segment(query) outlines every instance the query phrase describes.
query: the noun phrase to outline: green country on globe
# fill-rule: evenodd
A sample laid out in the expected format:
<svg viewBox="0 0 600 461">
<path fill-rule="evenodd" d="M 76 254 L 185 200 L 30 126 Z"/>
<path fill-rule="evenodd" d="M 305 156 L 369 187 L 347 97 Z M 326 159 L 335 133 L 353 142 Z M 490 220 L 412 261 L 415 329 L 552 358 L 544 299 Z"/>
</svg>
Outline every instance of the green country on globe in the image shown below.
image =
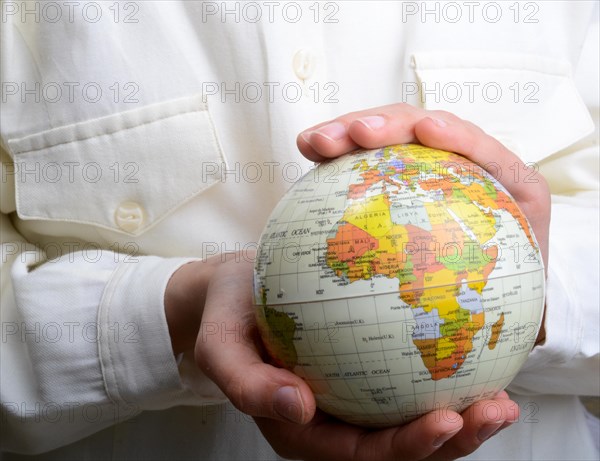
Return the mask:
<svg viewBox="0 0 600 461">
<path fill-rule="evenodd" d="M 545 277 L 540 250 L 527 220 L 505 188 L 485 170 L 459 155 L 418 145 L 410 144 L 356 152 L 317 166 L 293 185 L 272 212 L 261 237 L 255 268 L 254 287 L 259 327 L 263 341 L 275 363 L 296 373 L 310 385 L 320 409 L 350 423 L 377 428 L 404 423 L 440 407 L 460 411 L 478 400 L 489 398 L 507 386 L 524 363 L 534 343 L 541 321 L 544 303 Z M 493 164 L 496 177 L 502 173 L 498 165 Z"/>
</svg>

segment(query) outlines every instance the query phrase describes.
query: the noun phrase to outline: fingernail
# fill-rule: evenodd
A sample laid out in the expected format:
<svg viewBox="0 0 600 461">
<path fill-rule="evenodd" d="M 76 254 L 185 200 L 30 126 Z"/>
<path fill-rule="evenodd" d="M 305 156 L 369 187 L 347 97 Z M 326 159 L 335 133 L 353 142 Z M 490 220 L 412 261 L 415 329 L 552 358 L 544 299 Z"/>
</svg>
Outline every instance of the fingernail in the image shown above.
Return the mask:
<svg viewBox="0 0 600 461">
<path fill-rule="evenodd" d="M 379 129 L 385 125 L 385 121 L 384 117 L 375 115 L 377 116 L 369 116 L 360 118 L 355 121 L 362 123 L 366 128 L 374 131 Z"/>
<path fill-rule="evenodd" d="M 318 134 L 333 142 L 338 141 L 343 138 L 346 134 L 346 127 L 342 123 L 334 122 L 323 126 L 314 131 L 313 133 Z"/>
<path fill-rule="evenodd" d="M 477 435 L 478 439 L 482 442 L 486 440 L 490 437 L 503 425 L 504 421 L 501 421 L 501 422 L 490 424 L 483 425 L 480 429 Z"/>
<path fill-rule="evenodd" d="M 303 415 L 304 411 L 301 397 L 298 388 L 293 386 L 285 386 L 279 388 L 274 394 L 274 409 L 277 414 L 290 421 L 296 423 L 301 423 L 303 420 Z"/>
<path fill-rule="evenodd" d="M 442 434 L 435 439 L 433 443 L 433 447 L 438 448 L 440 447 L 447 441 L 459 432 L 462 428 L 463 427 L 461 427 L 450 432 Z"/>
<path fill-rule="evenodd" d="M 304 141 L 309 144 L 310 144 L 310 138 L 312 131 L 306 131 L 302 133 L 301 132 L 301 136 Z"/>
<path fill-rule="evenodd" d="M 519 419 L 519 408 L 518 404 L 515 403 L 509 407 L 508 412 L 509 415 L 512 415 L 512 417 L 507 417 L 505 422 L 511 424 L 517 422 Z"/>
<path fill-rule="evenodd" d="M 447 122 L 443 120 L 434 118 L 431 118 L 432 121 L 439 127 L 445 127 L 447 126 Z"/>
</svg>

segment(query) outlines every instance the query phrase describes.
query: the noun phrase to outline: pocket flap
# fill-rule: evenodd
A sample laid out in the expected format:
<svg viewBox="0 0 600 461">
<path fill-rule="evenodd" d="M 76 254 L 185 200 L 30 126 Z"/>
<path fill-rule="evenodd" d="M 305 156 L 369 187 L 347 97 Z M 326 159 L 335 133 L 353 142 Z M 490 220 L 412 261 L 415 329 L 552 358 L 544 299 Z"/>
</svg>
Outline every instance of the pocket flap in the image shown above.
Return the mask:
<svg viewBox="0 0 600 461">
<path fill-rule="evenodd" d="M 456 52 L 452 53 L 417 53 L 412 56 L 415 69 L 421 89 L 421 99 L 426 109 L 448 111 L 474 123 L 502 142 L 527 162 L 536 162 L 565 148 L 594 131 L 593 121 L 575 85 L 568 62 L 535 56 L 507 53 L 492 53 Z"/>
<path fill-rule="evenodd" d="M 158 222 L 174 209 L 220 180 L 222 170 L 226 165 L 206 104 L 199 96 L 169 101 L 37 133 L 18 139 L 10 139 L 8 144 L 15 166 L 16 205 L 19 218 L 67 221 L 93 225 L 131 235 L 139 235 Z"/>
</svg>

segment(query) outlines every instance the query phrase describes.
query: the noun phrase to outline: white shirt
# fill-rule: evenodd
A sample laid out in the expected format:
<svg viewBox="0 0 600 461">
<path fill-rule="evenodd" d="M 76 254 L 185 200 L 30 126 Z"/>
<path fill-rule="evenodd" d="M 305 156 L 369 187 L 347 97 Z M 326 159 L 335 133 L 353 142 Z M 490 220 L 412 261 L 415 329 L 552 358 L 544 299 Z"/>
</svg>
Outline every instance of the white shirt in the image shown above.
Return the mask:
<svg viewBox="0 0 600 461">
<path fill-rule="evenodd" d="M 225 405 L 222 393 L 195 368 L 189 354 L 178 365 L 172 353 L 163 307 L 164 288 L 173 272 L 190 258 L 211 256 L 222 251 L 254 248 L 266 218 L 283 193 L 311 164 L 296 151 L 295 138 L 300 130 L 347 112 L 399 101 L 452 112 L 481 126 L 529 162 L 536 162 L 552 187 L 553 197 L 545 344 L 535 348 L 511 388 L 522 409 L 522 420 L 484 444 L 471 459 L 593 459 L 598 456 L 576 394 L 599 394 L 598 293 L 598 11 L 596 2 L 393 2 L 261 3 L 179 2 L 79 3 L 3 2 L 2 7 L 2 200 L 2 344 L 1 348 L 2 450 L 36 454 L 63 447 L 44 456 L 55 458 L 102 459 L 278 459 L 248 417 Z"/>
</svg>

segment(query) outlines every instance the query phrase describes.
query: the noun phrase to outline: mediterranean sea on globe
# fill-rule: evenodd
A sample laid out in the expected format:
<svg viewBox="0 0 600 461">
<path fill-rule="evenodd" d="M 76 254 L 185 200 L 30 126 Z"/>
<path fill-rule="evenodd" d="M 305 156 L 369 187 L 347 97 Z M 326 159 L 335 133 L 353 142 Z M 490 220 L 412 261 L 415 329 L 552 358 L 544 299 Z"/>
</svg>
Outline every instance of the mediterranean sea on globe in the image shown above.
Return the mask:
<svg viewBox="0 0 600 461">
<path fill-rule="evenodd" d="M 450 408 L 458 412 L 475 402 L 492 396 L 507 386 L 525 361 L 537 335 L 543 313 L 545 278 L 540 251 L 528 222 L 506 189 L 481 167 L 456 154 L 411 144 L 355 152 L 316 167 L 295 183 L 272 212 L 262 235 L 255 267 L 254 287 L 259 327 L 265 345 L 275 363 L 295 372 L 309 384 L 321 409 L 345 421 L 362 426 L 379 427 L 402 424 L 432 410 Z M 498 176 L 503 173 L 496 163 L 486 167 Z"/>
</svg>

